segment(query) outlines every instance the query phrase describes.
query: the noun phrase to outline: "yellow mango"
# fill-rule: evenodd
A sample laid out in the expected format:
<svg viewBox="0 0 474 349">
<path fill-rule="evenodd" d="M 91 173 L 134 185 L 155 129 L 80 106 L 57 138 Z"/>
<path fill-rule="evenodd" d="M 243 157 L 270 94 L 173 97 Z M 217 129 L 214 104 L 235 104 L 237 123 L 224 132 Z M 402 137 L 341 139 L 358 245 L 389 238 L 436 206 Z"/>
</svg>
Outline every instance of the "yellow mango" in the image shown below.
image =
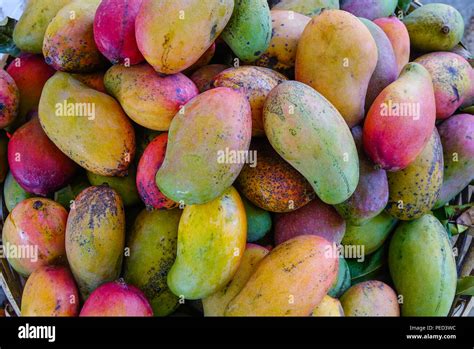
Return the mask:
<svg viewBox="0 0 474 349">
<path fill-rule="evenodd" d="M 344 311 L 341 304 L 339 300 L 326 295 L 317 307 L 313 310 L 312 316 L 321 317 L 344 317 Z"/>
</svg>

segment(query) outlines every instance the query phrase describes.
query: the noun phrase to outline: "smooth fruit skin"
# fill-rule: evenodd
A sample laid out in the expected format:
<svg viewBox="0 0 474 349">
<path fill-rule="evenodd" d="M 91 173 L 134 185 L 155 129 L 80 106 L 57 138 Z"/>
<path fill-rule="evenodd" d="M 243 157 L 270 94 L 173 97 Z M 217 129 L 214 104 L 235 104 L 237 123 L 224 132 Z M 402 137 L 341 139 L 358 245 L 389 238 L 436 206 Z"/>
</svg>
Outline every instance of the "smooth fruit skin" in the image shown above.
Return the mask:
<svg viewBox="0 0 474 349">
<path fill-rule="evenodd" d="M 186 206 L 180 219 L 178 231 L 177 256 L 176 260 L 168 274 L 168 286 L 175 295 L 189 299 L 199 299 L 207 297 L 225 286 L 232 278 L 237 271 L 245 250 L 247 231 L 247 222 L 245 214 L 245 209 L 238 193 L 234 188 L 230 187 L 222 195 L 210 202 L 200 205 Z"/>
<path fill-rule="evenodd" d="M 302 235 L 287 241 L 273 249 L 259 264 L 242 290 L 229 304 L 225 312 L 225 316 L 308 316 L 321 301 L 328 291 L 336 277 L 338 268 L 338 258 L 331 251 L 332 247 L 330 243 L 323 238 L 316 236 Z"/>
<path fill-rule="evenodd" d="M 351 276 L 348 264 L 343 256 L 339 256 L 339 264 L 337 276 L 328 292 L 329 296 L 337 298 L 341 296 L 351 285 Z"/>
<path fill-rule="evenodd" d="M 221 72 L 231 67 L 224 64 L 210 64 L 212 65 L 207 65 L 196 70 L 189 78 L 194 82 L 200 93 L 202 93 L 214 87 L 213 84 L 215 77 Z"/>
<path fill-rule="evenodd" d="M 8 262 L 17 272 L 26 277 L 41 266 L 56 263 L 60 263 L 64 260 L 65 254 L 65 230 L 68 213 L 62 206 L 51 200 L 42 198 L 29 198 L 17 204 L 7 218 L 4 224 L 2 234 L 2 240 L 6 250 Z"/>
<path fill-rule="evenodd" d="M 468 114 L 459 114 L 451 117 L 438 126 L 440 136 L 443 149 L 444 159 L 444 179 L 440 194 L 434 208 L 441 207 L 453 198 L 474 180 L 474 141 L 473 137 L 474 131 L 474 115 Z"/>
<path fill-rule="evenodd" d="M 432 134 L 435 125 L 436 115 L 436 107 L 433 86 L 429 72 L 421 65 L 417 63 L 408 63 L 397 80 L 385 88 L 373 103 L 367 115 L 363 129 L 363 141 L 365 151 L 375 164 L 388 171 L 397 171 L 405 168 L 414 161 L 424 148 Z"/>
<path fill-rule="evenodd" d="M 55 146 L 56 145 L 47 137 L 42 128 L 37 116 L 36 116 L 17 130 L 13 135 L 10 140 L 8 148 L 8 159 L 11 172 L 15 179 L 27 192 L 42 196 L 46 196 L 63 187 L 70 181 L 75 174 L 78 166 Z"/>
<path fill-rule="evenodd" d="M 103 72 L 95 72 L 93 73 L 82 73 L 70 74 L 77 80 L 78 80 L 87 86 L 98 91 L 103 93 L 107 93 L 104 82 L 104 77 L 105 73 Z"/>
<path fill-rule="evenodd" d="M 19 107 L 20 95 L 18 88 L 13 78 L 6 71 L 2 69 L 0 72 L 0 129 L 2 129 L 8 126 L 14 122 L 17 116 L 19 111 Z"/>
<path fill-rule="evenodd" d="M 8 211 L 11 212 L 16 205 L 22 201 L 35 195 L 33 195 L 27 192 L 18 184 L 11 173 L 12 172 L 8 172 L 4 184 L 3 192 L 5 204 Z"/>
<path fill-rule="evenodd" d="M 28 278 L 23 291 L 21 305 L 21 316 L 29 316 L 74 317 L 78 315 L 79 311 L 79 303 L 80 301 L 77 288 L 73 277 L 69 269 L 63 266 L 54 266 L 48 265 L 37 269 Z"/>
<path fill-rule="evenodd" d="M 382 17 L 386 17 L 393 14 L 397 6 L 398 0 L 340 0 L 340 6 L 342 10 L 349 12 L 356 16 L 372 20 Z"/>
<path fill-rule="evenodd" d="M 247 220 L 247 242 L 254 242 L 264 238 L 265 235 L 270 232 L 272 225 L 272 219 L 270 213 L 252 204 L 249 200 L 244 197 L 241 197 L 245 208 Z"/>
<path fill-rule="evenodd" d="M 80 292 L 85 300 L 90 293 L 103 283 L 117 279 L 120 274 L 125 240 L 125 215 L 121 198 L 114 190 L 106 186 L 93 186 L 82 191 L 76 198 L 69 214 L 66 230 L 66 251 L 71 270 L 79 287 Z"/>
<path fill-rule="evenodd" d="M 213 43 L 222 31 L 231 17 L 234 6 L 234 0 L 208 0 L 204 2 L 199 0 L 183 0 L 167 1 L 143 0 L 135 22 L 136 38 L 139 49 L 149 64 L 157 71 L 164 74 L 175 74 L 184 70 L 196 62 Z"/>
<path fill-rule="evenodd" d="M 339 9 L 339 0 L 274 0 L 270 1 L 272 10 L 282 10 L 291 11 L 302 14 L 306 16 L 312 17 L 315 15 L 320 13 L 322 9 Z"/>
<path fill-rule="evenodd" d="M 81 317 L 105 316 L 116 317 L 149 317 L 153 316 L 153 311 L 148 301 L 142 292 L 134 286 L 128 285 L 121 280 L 106 283 L 96 289 L 86 301 L 80 313 Z"/>
<path fill-rule="evenodd" d="M 396 218 L 403 220 L 412 220 L 420 217 L 426 213 L 430 212 L 438 198 L 443 182 L 443 171 L 444 165 L 442 144 L 437 130 L 435 129 L 429 141 L 423 150 L 418 156 L 413 163 L 401 171 L 388 173 L 388 179 L 390 191 L 389 198 L 386 210 L 391 215 Z"/>
<path fill-rule="evenodd" d="M 306 178 L 322 201 L 328 204 L 338 204 L 349 198 L 355 190 L 359 179 L 359 165 L 356 147 L 353 138 L 347 125 L 342 117 L 332 104 L 316 91 L 304 84 L 296 81 L 286 81 L 279 85 L 271 91 L 265 103 L 264 110 L 264 125 L 266 134 L 271 144 L 283 159 L 287 161 Z"/>
<path fill-rule="evenodd" d="M 457 276 L 455 260 L 449 239 L 446 231 L 442 225 L 434 216 L 427 214 L 416 220 L 402 223 L 396 230 L 390 244 L 388 262 L 391 276 L 398 294 L 403 295 L 403 302 L 401 310 L 403 316 L 447 316 L 452 304 L 455 295 Z"/>
<path fill-rule="evenodd" d="M 125 63 L 132 65 L 142 62 L 144 59 L 138 48 L 135 37 L 135 20 L 141 4 L 141 0 L 103 0 L 97 9 L 94 20 L 93 29 L 95 42 L 99 50 L 112 64 Z"/>
<path fill-rule="evenodd" d="M 305 28 L 298 44 L 295 71 L 296 80 L 304 83 L 312 87 L 330 101 L 343 116 L 350 128 L 361 122 L 365 115 L 364 106 L 368 85 L 378 61 L 377 45 L 370 32 L 358 18 L 347 12 L 339 10 L 325 10 L 319 15 L 314 17 Z"/>
<path fill-rule="evenodd" d="M 400 311 L 397 296 L 393 289 L 384 283 L 376 280 L 372 280 L 356 284 L 347 291 L 344 294 L 340 299 L 346 316 L 387 316 L 396 317 L 400 316 Z"/>
<path fill-rule="evenodd" d="M 341 304 L 339 300 L 326 295 L 318 305 L 312 312 L 312 316 L 331 317 L 340 317 L 344 316 L 344 311 Z"/>
<path fill-rule="evenodd" d="M 415 50 L 421 52 L 448 51 L 458 44 L 462 39 L 464 32 L 464 21 L 462 16 L 455 7 L 440 3 L 427 4 L 416 9 L 402 20 L 406 26 L 410 36 L 411 47 Z"/>
</svg>

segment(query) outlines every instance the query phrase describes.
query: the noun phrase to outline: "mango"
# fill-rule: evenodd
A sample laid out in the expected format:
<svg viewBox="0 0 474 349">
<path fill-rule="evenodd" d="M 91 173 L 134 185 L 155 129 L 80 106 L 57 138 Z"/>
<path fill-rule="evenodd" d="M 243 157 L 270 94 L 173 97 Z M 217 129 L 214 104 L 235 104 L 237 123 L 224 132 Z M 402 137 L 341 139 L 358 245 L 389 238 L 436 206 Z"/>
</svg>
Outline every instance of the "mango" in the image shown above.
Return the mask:
<svg viewBox="0 0 474 349">
<path fill-rule="evenodd" d="M 204 316 L 224 316 L 226 308 L 231 300 L 241 291 L 260 262 L 270 251 L 267 249 L 258 245 L 252 244 L 247 244 L 239 267 L 236 273 L 230 282 L 220 290 L 206 298 L 202 300 L 204 313 Z"/>
<path fill-rule="evenodd" d="M 71 0 L 32 0 L 26 2 L 26 6 L 23 13 L 15 27 L 13 34 L 13 41 L 18 48 L 25 52 L 40 54 L 42 53 L 43 41 L 47 27 L 60 9 L 71 2 Z"/>
<path fill-rule="evenodd" d="M 82 173 L 73 178 L 73 179 L 68 185 L 62 188 L 54 193 L 54 200 L 60 204 L 68 210 L 74 205 L 74 199 L 85 189 L 90 186 L 90 184 L 85 174 Z"/>
<path fill-rule="evenodd" d="M 13 78 L 6 71 L 2 69 L 0 72 L 0 128 L 2 129 L 8 126 L 14 122 L 17 117 L 19 109 L 19 102 L 20 96 L 18 88 Z"/>
<path fill-rule="evenodd" d="M 134 121 L 140 125 L 153 130 L 166 131 L 168 130 L 172 119 L 182 106 L 198 94 L 198 90 L 192 81 L 182 74 L 178 74 L 162 77 L 157 74 L 149 64 L 143 64 L 130 67 L 122 65 L 115 65 L 110 68 L 105 75 L 104 80 L 105 86 L 109 94 L 115 97 L 119 102 L 128 116 Z"/>
<path fill-rule="evenodd" d="M 252 136 L 265 136 L 262 117 L 264 103 L 270 91 L 279 84 L 288 79 L 285 76 L 266 68 L 250 66 L 244 66 L 237 68 L 230 68 L 220 73 L 215 77 L 213 85 L 216 87 L 229 87 L 241 92 L 246 96 L 250 104 L 252 113 Z"/>
<path fill-rule="evenodd" d="M 3 226 L 2 237 L 3 244 L 8 261 L 14 270 L 23 276 L 27 277 L 38 268 L 45 265 L 56 263 L 61 264 L 65 259 L 65 232 L 67 216 L 67 212 L 62 206 L 51 200 L 42 198 L 28 198 L 17 204 L 7 217 Z"/>
<path fill-rule="evenodd" d="M 400 311 L 397 296 L 392 288 L 381 281 L 371 280 L 354 285 L 342 296 L 340 300 L 346 316 L 386 316 L 396 317 L 400 316 Z"/>
<path fill-rule="evenodd" d="M 105 73 L 103 72 L 96 72 L 94 73 L 82 73 L 70 74 L 77 80 L 78 80 L 83 83 L 87 86 L 98 91 L 103 93 L 107 93 L 107 91 L 105 87 L 104 80 Z"/>
<path fill-rule="evenodd" d="M 320 13 L 322 9 L 339 9 L 339 0 L 273 0 L 271 5 L 272 10 L 282 10 L 291 11 L 311 17 Z"/>
<path fill-rule="evenodd" d="M 250 147 L 250 154 L 254 157 L 250 163 L 245 164 L 236 181 L 236 187 L 248 200 L 258 207 L 271 212 L 288 212 L 293 211 L 307 204 L 315 198 L 315 194 L 311 186 L 305 178 L 289 164 L 280 157 L 266 140 L 262 139 L 254 139 Z"/>
<path fill-rule="evenodd" d="M 201 204 L 214 200 L 230 187 L 243 167 L 245 160 L 245 154 L 249 147 L 251 136 L 251 111 L 250 106 L 245 96 L 239 92 L 225 87 L 220 87 L 205 92 L 196 97 L 185 105 L 183 110 L 174 117 L 170 126 L 168 144 L 164 161 L 156 175 L 156 183 L 161 192 L 170 199 L 188 205 Z"/>
<path fill-rule="evenodd" d="M 349 12 L 358 17 L 362 17 L 371 21 L 378 18 L 382 17 L 386 17 L 393 14 L 398 4 L 398 0 L 340 0 L 340 6 L 342 10 Z"/>
<path fill-rule="evenodd" d="M 178 226 L 181 215 L 181 210 L 176 209 L 164 211 L 141 211 L 135 220 L 130 232 L 127 244 L 130 250 L 130 254 L 125 260 L 125 267 L 124 278 L 126 282 L 137 287 L 142 290 L 149 301 L 155 316 L 165 316 L 173 312 L 179 304 L 179 298 L 170 291 L 167 285 L 167 275 L 176 257 Z"/>
<path fill-rule="evenodd" d="M 66 236 L 66 249 L 67 257 L 72 272 L 78 285 L 81 295 L 86 299 L 90 293 L 103 283 L 117 279 L 121 270 L 125 236 L 125 217 L 122 200 L 116 192 L 107 186 L 92 186 L 81 192 L 76 198 L 67 219 Z"/>
<path fill-rule="evenodd" d="M 100 3 L 100 0 L 74 0 L 60 9 L 47 27 L 44 38 L 42 51 L 47 64 L 51 65 L 54 69 L 62 71 L 79 73 L 82 72 L 92 72 L 104 67 L 106 63 L 106 59 L 102 56 L 94 41 L 93 24 L 95 12 Z"/>
<path fill-rule="evenodd" d="M 16 181 L 11 173 L 12 172 L 8 172 L 4 184 L 3 192 L 5 204 L 8 211 L 11 212 L 16 205 L 22 201 L 33 196 L 32 194 L 25 191 Z"/>
<path fill-rule="evenodd" d="M 388 204 L 386 209 L 389 214 L 398 219 L 405 220 L 412 220 L 420 217 L 431 210 L 438 198 L 443 182 L 443 150 L 438 131 L 435 129 L 428 143 L 412 164 L 400 171 L 388 173 L 389 191 L 389 197 Z"/>
<path fill-rule="evenodd" d="M 88 87 L 66 73 L 58 72 L 45 84 L 39 107 L 39 118 L 44 131 L 60 150 L 82 167 L 93 173 L 106 176 L 124 175 L 135 154 L 135 137 L 133 128 L 120 106 L 112 97 Z"/>
<path fill-rule="evenodd" d="M 339 265 L 337 277 L 328 292 L 328 296 L 339 298 L 351 285 L 351 276 L 349 268 L 347 263 L 344 257 L 339 256 Z"/>
<path fill-rule="evenodd" d="M 457 276 L 455 261 L 448 236 L 443 226 L 434 216 L 427 214 L 415 220 L 401 223 L 395 232 L 390 243 L 388 260 L 390 272 L 397 292 L 404 297 L 401 311 L 403 316 L 447 316 L 452 304 L 455 295 Z"/>
<path fill-rule="evenodd" d="M 56 317 L 71 316 L 77 316 L 79 312 L 79 297 L 73 276 L 68 268 L 63 266 L 55 266 L 48 265 L 39 268 L 33 272 L 27 280 L 23 291 L 21 305 L 21 316 L 52 316 Z"/>
<path fill-rule="evenodd" d="M 323 317 L 339 317 L 344 316 L 344 311 L 341 304 L 339 300 L 326 295 L 318 305 L 312 312 L 312 316 Z"/>
<path fill-rule="evenodd" d="M 135 22 L 135 30 L 138 47 L 148 63 L 157 71 L 164 74 L 175 74 L 184 70 L 196 62 L 207 50 L 221 33 L 231 17 L 234 7 L 234 0 L 208 0 L 204 2 L 197 0 L 185 0 L 165 1 L 143 0 Z"/>
<path fill-rule="evenodd" d="M 383 169 L 390 171 L 398 171 L 405 168 L 416 159 L 428 142 L 432 134 L 436 118 L 436 109 L 433 86 L 429 72 L 421 65 L 417 63 L 409 63 L 405 67 L 397 80 L 385 88 L 372 105 L 367 115 L 363 129 L 363 137 L 364 149 L 373 162 Z"/>
<path fill-rule="evenodd" d="M 449 117 L 454 114 L 456 110 L 460 107 L 469 96 L 471 87 L 470 75 L 472 70 L 471 66 L 465 59 L 458 55 L 450 52 L 434 52 L 419 57 L 415 61 L 425 67 L 431 75 L 434 89 L 436 106 L 436 115 L 438 119 L 444 119 Z"/>
<path fill-rule="evenodd" d="M 229 304 L 225 312 L 225 316 L 309 316 L 314 309 L 322 300 L 330 288 L 336 277 L 338 268 L 338 257 L 329 252 L 332 248 L 329 242 L 319 236 L 301 235 L 285 242 L 274 249 L 260 262 L 248 281 L 240 292 Z"/>
<path fill-rule="evenodd" d="M 213 58 L 216 52 L 216 42 L 214 42 L 203 54 L 195 63 L 188 68 L 183 71 L 183 73 L 187 76 L 188 76 L 200 68 L 209 64 Z"/>
<path fill-rule="evenodd" d="M 286 81 L 274 88 L 269 94 L 264 107 L 264 125 L 266 134 L 271 144 L 283 159 L 287 161 L 307 179 L 320 199 L 327 204 L 338 204 L 349 198 L 355 190 L 359 179 L 359 165 L 356 147 L 348 126 L 333 105 L 320 94 L 308 86 L 296 81 Z"/>
<path fill-rule="evenodd" d="M 422 52 L 445 51 L 449 51 L 461 41 L 464 33 L 464 23 L 462 15 L 452 6 L 440 3 L 427 4 L 416 9 L 404 18 L 403 22 L 406 26 L 409 33 L 411 45 L 414 50 Z"/>
<path fill-rule="evenodd" d="M 353 127 L 361 122 L 365 115 L 364 105 L 369 82 L 376 67 L 378 59 L 377 45 L 370 32 L 358 18 L 347 12 L 339 10 L 325 10 L 320 15 L 313 18 L 305 28 L 298 44 L 295 71 L 296 80 L 311 86 L 329 100 L 342 115 L 349 126 Z"/>
<path fill-rule="evenodd" d="M 190 78 L 194 83 L 198 89 L 200 94 L 201 93 L 213 88 L 213 84 L 215 76 L 221 72 L 229 68 L 229 66 L 222 64 L 210 64 L 212 65 L 207 65 L 196 70 L 190 77 Z"/>
<path fill-rule="evenodd" d="M 247 242 L 254 242 L 263 238 L 271 229 L 272 225 L 272 221 L 270 213 L 252 204 L 249 200 L 244 197 L 242 197 L 247 219 Z"/>
<path fill-rule="evenodd" d="M 177 257 L 168 274 L 167 282 L 170 289 L 175 295 L 189 299 L 199 299 L 208 297 L 226 285 L 236 273 L 244 254 L 247 234 L 247 224 L 244 207 L 239 195 L 234 188 L 230 187 L 219 197 L 205 204 L 185 206 L 178 228 Z"/>
<path fill-rule="evenodd" d="M 439 208 L 455 197 L 460 192 L 474 180 L 474 141 L 473 137 L 474 131 L 474 115 L 468 114 L 459 114 L 451 117 L 440 125 L 438 128 L 443 149 L 444 163 L 444 179 L 438 199 L 434 207 Z"/>
</svg>

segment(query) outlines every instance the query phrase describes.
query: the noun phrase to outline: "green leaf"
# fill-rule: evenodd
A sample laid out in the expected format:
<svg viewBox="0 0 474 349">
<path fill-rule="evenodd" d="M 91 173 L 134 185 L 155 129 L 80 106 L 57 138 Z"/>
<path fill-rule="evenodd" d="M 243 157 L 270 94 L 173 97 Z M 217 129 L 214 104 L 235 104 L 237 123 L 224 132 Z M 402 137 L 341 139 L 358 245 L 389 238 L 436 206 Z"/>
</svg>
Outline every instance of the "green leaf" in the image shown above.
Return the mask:
<svg viewBox="0 0 474 349">
<path fill-rule="evenodd" d="M 365 257 L 364 261 L 359 261 L 356 259 L 346 259 L 349 268 L 352 281 L 352 285 L 368 278 L 372 277 L 377 274 L 386 263 L 387 255 L 387 248 L 386 243 L 373 253 Z"/>
<path fill-rule="evenodd" d="M 459 278 L 457 282 L 456 295 L 461 295 L 474 296 L 474 276 L 466 276 L 466 277 Z"/>
<path fill-rule="evenodd" d="M 405 14 L 410 6 L 411 0 L 399 0 L 398 2 L 398 6 Z"/>
<path fill-rule="evenodd" d="M 13 30 L 16 24 L 16 20 L 9 18 L 5 24 L 0 26 L 0 53 L 2 53 L 18 57 L 21 51 L 18 49 L 13 41 L 12 34 L 13 36 Z"/>
</svg>

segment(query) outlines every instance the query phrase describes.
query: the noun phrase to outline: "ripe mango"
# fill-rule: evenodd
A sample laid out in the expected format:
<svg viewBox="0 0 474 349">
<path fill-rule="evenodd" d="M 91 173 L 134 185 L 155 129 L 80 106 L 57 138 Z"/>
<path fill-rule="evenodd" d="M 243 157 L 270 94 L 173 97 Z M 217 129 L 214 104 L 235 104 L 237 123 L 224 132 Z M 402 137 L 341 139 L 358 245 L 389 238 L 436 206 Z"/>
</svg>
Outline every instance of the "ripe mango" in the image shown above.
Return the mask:
<svg viewBox="0 0 474 349">
<path fill-rule="evenodd" d="M 312 316 L 333 317 L 339 317 L 344 316 L 344 311 L 341 304 L 339 300 L 326 295 L 318 305 L 312 312 Z"/>
<path fill-rule="evenodd" d="M 213 84 L 215 76 L 216 76 L 221 72 L 231 67 L 224 64 L 210 64 L 212 65 L 207 65 L 195 71 L 189 78 L 194 82 L 200 93 L 204 92 L 212 88 L 213 88 Z"/>
<path fill-rule="evenodd" d="M 3 193 L 6 207 L 10 213 L 16 205 L 22 201 L 34 195 L 25 191 L 16 181 L 10 172 L 8 172 L 7 176 L 4 183 Z"/>
<path fill-rule="evenodd" d="M 339 9 L 339 0 L 271 0 L 272 7 L 271 5 L 272 10 L 283 10 L 296 12 L 307 16 L 312 17 L 320 12 L 323 8 L 332 9 Z"/>
<path fill-rule="evenodd" d="M 18 88 L 14 80 L 3 68 L 0 72 L 0 130 L 8 126 L 14 122 L 17 117 L 19 111 L 19 107 L 20 95 Z"/>
<path fill-rule="evenodd" d="M 340 0 L 340 6 L 342 10 L 349 12 L 358 17 L 362 17 L 371 21 L 378 18 L 382 17 L 386 17 L 393 14 L 398 4 L 398 0 Z"/>
</svg>

